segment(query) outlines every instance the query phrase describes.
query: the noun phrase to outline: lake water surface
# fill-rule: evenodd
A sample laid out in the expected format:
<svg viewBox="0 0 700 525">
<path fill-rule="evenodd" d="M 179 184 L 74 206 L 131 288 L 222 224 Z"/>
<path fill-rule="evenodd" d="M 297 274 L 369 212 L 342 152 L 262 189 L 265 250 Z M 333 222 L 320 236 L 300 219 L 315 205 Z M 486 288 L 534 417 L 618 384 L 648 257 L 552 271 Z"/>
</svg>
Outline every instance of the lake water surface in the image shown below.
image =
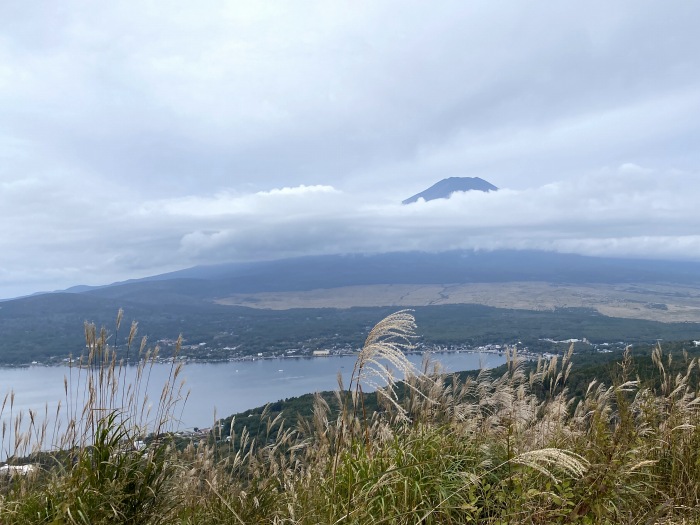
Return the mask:
<svg viewBox="0 0 700 525">
<path fill-rule="evenodd" d="M 181 428 L 209 427 L 216 417 L 223 417 L 283 399 L 317 391 L 337 389 L 337 375 L 341 372 L 346 387 L 350 379 L 356 356 L 332 356 L 310 358 L 261 359 L 221 363 L 189 363 L 184 365 L 181 377 L 185 382 L 184 392 L 189 391 L 187 402 L 177 412 L 181 417 Z M 42 414 L 48 404 L 48 413 L 54 413 L 59 402 L 65 405 L 64 379 L 69 375 L 69 367 L 49 367 L 35 366 L 26 368 L 0 368 L 0 397 L 11 391 L 15 394 L 13 414 L 30 409 Z M 432 354 L 433 359 L 440 362 L 446 372 L 478 369 L 482 367 L 490 368 L 506 363 L 503 355 L 461 352 Z M 155 404 L 170 372 L 170 365 L 160 364 L 154 366 L 149 382 L 149 397 Z M 416 354 L 408 356 L 416 366 L 420 367 L 423 356 Z M 9 421 L 9 400 L 2 414 L 2 421 Z M 72 381 L 76 380 L 77 373 L 74 368 Z"/>
</svg>

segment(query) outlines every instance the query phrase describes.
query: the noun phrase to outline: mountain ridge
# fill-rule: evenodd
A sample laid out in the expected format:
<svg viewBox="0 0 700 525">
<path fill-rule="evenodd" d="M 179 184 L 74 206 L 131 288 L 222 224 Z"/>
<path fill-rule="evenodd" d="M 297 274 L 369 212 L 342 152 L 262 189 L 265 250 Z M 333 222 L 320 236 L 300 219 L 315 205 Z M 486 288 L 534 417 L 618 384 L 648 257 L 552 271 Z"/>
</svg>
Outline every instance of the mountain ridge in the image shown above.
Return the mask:
<svg viewBox="0 0 700 525">
<path fill-rule="evenodd" d="M 700 264 L 688 262 L 604 258 L 530 250 L 510 250 L 488 251 L 455 250 L 447 252 L 401 252 L 374 254 L 346 254 L 309 256 L 253 263 L 233 263 L 194 267 L 145 278 L 125 281 L 80 291 L 67 290 L 74 293 L 153 304 L 163 301 L 180 304 L 213 300 L 235 293 L 284 292 L 303 291 L 361 285 L 386 284 L 436 284 L 453 283 L 534 281 L 568 283 L 605 283 L 652 282 L 700 283 Z"/>
</svg>

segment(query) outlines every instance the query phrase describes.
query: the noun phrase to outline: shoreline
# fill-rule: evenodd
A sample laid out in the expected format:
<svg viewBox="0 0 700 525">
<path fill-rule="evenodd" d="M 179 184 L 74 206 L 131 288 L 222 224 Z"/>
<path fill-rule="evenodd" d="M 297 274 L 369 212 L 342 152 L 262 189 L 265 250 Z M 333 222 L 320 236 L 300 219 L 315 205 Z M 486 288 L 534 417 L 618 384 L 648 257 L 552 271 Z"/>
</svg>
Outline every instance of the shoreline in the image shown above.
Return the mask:
<svg viewBox="0 0 700 525">
<path fill-rule="evenodd" d="M 343 351 L 326 355 L 295 354 L 275 355 L 262 355 L 233 357 L 220 359 L 202 358 L 183 356 L 176 358 L 174 362 L 186 364 L 221 364 L 237 362 L 250 362 L 262 360 L 314 359 L 324 359 L 355 356 L 359 355 L 359 350 L 352 352 Z M 448 349 L 435 349 L 411 350 L 404 353 L 408 355 L 443 354 L 488 354 L 501 356 L 505 354 L 505 349 L 482 348 L 470 348 Z M 72 362 L 63 361 L 52 363 L 35 362 L 19 364 L 0 364 L 0 369 L 18 369 L 58 367 L 88 369 L 90 366 L 79 366 L 77 359 Z M 529 359 L 543 355 L 539 353 L 533 353 L 519 348 L 518 355 Z M 156 359 L 153 363 L 167 365 L 173 362 L 172 356 Z M 123 363 L 125 367 L 136 367 L 143 362 L 135 362 Z"/>
</svg>

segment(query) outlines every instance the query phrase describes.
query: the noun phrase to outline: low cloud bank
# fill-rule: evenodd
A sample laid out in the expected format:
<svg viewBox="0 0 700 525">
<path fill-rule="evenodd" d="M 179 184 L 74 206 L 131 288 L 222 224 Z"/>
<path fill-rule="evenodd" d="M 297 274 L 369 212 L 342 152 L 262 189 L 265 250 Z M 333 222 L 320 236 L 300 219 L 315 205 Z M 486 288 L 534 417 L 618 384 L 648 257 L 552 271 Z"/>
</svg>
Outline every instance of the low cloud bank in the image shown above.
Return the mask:
<svg viewBox="0 0 700 525">
<path fill-rule="evenodd" d="M 4 296 L 11 297 L 12 283 L 24 282 L 22 294 L 37 289 L 82 283 L 97 284 L 200 264 L 273 259 L 301 255 L 414 250 L 437 251 L 456 249 L 540 249 L 588 255 L 700 260 L 700 218 L 696 212 L 700 181 L 696 173 L 659 172 L 627 163 L 615 169 L 605 169 L 578 178 L 524 190 L 503 189 L 488 193 L 477 192 L 457 193 L 446 199 L 403 205 L 397 200 L 342 191 L 329 185 L 292 186 L 251 193 L 224 191 L 211 195 L 132 202 L 126 192 L 111 200 L 104 195 L 91 198 L 83 193 L 66 193 L 64 200 L 44 202 L 44 209 L 19 212 L 14 219 L 26 234 L 1 240 L 14 248 L 6 254 L 0 276 Z M 37 188 L 29 184 L 17 186 L 13 191 L 36 192 Z M 52 232 L 58 223 L 66 234 L 57 238 Z M 52 256 L 50 261 L 41 256 L 50 245 Z"/>
</svg>

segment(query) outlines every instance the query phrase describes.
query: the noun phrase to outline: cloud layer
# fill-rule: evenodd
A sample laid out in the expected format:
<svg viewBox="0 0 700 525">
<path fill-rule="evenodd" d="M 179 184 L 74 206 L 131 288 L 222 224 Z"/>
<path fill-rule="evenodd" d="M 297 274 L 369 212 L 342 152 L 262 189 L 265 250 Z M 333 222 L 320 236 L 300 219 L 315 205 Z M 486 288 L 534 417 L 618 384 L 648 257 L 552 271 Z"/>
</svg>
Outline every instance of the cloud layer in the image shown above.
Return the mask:
<svg viewBox="0 0 700 525">
<path fill-rule="evenodd" d="M 0 298 L 81 283 L 96 284 L 209 262 L 274 258 L 302 254 L 382 250 L 523 247 L 612 255 L 700 258 L 700 231 L 695 211 L 700 170 L 700 34 L 695 28 L 700 6 L 692 2 L 664 4 L 650 1 L 592 2 L 580 7 L 553 2 L 446 2 L 296 3 L 207 1 L 199 2 L 39 3 L 5 2 L 0 9 Z M 401 200 L 448 176 L 479 176 L 505 189 L 497 193 L 456 195 L 448 201 L 398 205 Z"/>
</svg>

